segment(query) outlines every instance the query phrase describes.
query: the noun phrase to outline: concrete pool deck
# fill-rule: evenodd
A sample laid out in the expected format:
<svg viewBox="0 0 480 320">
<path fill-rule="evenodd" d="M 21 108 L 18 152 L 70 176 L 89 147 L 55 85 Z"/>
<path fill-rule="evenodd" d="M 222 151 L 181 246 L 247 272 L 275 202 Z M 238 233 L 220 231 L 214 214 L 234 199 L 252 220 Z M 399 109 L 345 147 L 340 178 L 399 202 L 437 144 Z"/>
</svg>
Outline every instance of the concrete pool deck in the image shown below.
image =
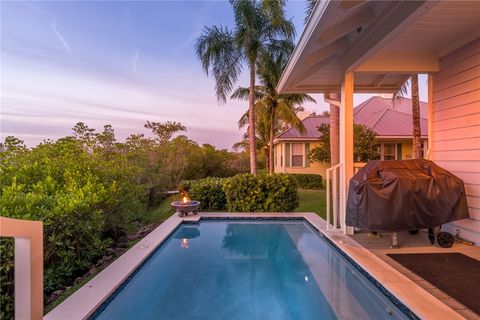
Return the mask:
<svg viewBox="0 0 480 320">
<path fill-rule="evenodd" d="M 95 311 L 135 270 L 164 240 L 184 221 L 196 222 L 203 217 L 208 218 L 303 218 L 323 234 L 350 258 L 366 271 L 394 296 L 421 319 L 464 319 L 464 317 L 428 292 L 388 263 L 350 237 L 337 231 L 326 231 L 324 220 L 314 213 L 200 213 L 196 216 L 180 217 L 173 215 L 92 279 L 44 317 L 47 320 L 85 319 L 92 315 Z"/>
<path fill-rule="evenodd" d="M 450 248 L 443 248 L 437 245 L 431 246 L 427 238 L 427 234 L 423 232 L 413 235 L 408 234 L 408 232 L 399 232 L 398 235 L 400 248 L 391 248 L 390 244 L 391 238 L 391 233 L 381 233 L 382 238 L 370 238 L 368 232 L 361 232 L 350 236 L 350 237 L 412 281 L 467 319 L 472 320 L 480 320 L 480 316 L 463 305 L 436 287 L 387 256 L 387 254 L 400 253 L 449 253 L 454 252 L 463 254 L 480 261 L 480 247 L 467 245 L 457 242 Z"/>
</svg>

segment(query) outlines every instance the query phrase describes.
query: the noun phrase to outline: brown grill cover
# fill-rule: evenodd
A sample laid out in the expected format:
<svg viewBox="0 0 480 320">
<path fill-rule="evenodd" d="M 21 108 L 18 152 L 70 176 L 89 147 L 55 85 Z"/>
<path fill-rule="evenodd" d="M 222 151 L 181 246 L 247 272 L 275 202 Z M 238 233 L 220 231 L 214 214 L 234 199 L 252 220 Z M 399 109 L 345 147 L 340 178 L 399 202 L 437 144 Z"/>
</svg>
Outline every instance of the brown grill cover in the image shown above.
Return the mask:
<svg viewBox="0 0 480 320">
<path fill-rule="evenodd" d="M 421 159 L 413 160 L 395 160 L 383 161 L 377 160 L 371 161 L 364 167 L 350 180 L 346 217 L 346 225 L 374 231 L 391 230 L 405 230 L 425 228 L 442 225 L 448 222 L 469 217 L 468 209 L 463 181 L 454 175 L 430 161 Z"/>
</svg>

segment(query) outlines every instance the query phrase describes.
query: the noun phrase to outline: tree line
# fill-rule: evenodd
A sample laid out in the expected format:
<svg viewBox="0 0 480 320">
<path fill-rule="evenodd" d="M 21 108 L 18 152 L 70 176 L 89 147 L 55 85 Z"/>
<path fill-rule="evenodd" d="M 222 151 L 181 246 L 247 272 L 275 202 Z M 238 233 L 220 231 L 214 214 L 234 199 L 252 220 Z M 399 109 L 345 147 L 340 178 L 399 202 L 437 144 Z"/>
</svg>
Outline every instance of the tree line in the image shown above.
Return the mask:
<svg viewBox="0 0 480 320">
<path fill-rule="evenodd" d="M 107 247 L 121 237 L 149 222 L 149 215 L 158 203 L 166 197 L 164 191 L 175 189 L 179 182 L 186 179 L 199 179 L 212 176 L 221 177 L 231 176 L 249 171 L 248 155 L 244 152 L 231 152 L 227 150 L 220 150 L 209 144 L 200 145 L 183 134 L 187 129 L 179 122 L 148 122 L 144 125 L 154 134 L 151 138 L 141 134 L 132 134 L 123 142 L 117 141 L 112 125 L 105 125 L 102 131 L 97 131 L 80 122 L 73 126 L 72 135 L 55 140 L 47 140 L 32 148 L 28 148 L 21 140 L 12 136 L 6 137 L 0 146 L 0 216 L 42 221 L 44 226 L 44 286 L 46 299 L 54 290 L 71 285 L 74 279 L 85 272 L 96 260 L 104 254 Z M 1 318 L 13 316 L 13 247 L 11 239 L 1 238 L 0 243 L 0 284 Z"/>
</svg>

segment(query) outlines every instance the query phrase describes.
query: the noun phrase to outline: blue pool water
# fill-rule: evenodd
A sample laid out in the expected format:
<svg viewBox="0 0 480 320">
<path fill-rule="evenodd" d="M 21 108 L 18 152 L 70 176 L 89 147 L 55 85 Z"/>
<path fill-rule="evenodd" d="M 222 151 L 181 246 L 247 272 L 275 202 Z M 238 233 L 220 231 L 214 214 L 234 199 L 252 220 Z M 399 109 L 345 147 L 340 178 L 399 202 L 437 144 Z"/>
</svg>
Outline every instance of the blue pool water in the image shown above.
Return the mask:
<svg viewBox="0 0 480 320">
<path fill-rule="evenodd" d="M 229 320 L 244 319 L 278 320 L 285 319 L 408 319 L 405 315 L 333 247 L 303 220 L 282 221 L 268 220 L 202 220 L 197 224 L 182 224 L 162 246 L 158 248 L 121 289 L 93 315 L 95 319 L 225 319 Z"/>
</svg>

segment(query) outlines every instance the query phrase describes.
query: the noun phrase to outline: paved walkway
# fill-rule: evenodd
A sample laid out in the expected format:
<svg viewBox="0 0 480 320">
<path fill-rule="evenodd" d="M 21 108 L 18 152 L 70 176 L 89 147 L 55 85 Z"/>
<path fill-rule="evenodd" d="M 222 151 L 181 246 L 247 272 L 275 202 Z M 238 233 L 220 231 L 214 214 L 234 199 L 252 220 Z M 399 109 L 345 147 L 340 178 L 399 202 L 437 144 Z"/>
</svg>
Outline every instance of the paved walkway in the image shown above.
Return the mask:
<svg viewBox="0 0 480 320">
<path fill-rule="evenodd" d="M 458 252 L 476 259 L 480 261 L 480 247 L 476 246 L 471 246 L 459 243 L 455 243 L 452 248 L 443 248 L 437 245 L 431 246 L 429 241 L 425 232 L 420 232 L 416 235 L 411 235 L 406 232 L 398 232 L 399 248 L 395 249 L 391 248 L 391 233 L 382 233 L 382 238 L 371 238 L 367 232 L 361 232 L 351 236 L 357 242 L 372 252 L 381 259 L 386 262 L 418 285 L 440 300 L 463 316 L 468 319 L 480 320 L 480 316 L 472 311 L 431 284 L 387 256 L 387 254 L 394 253 L 437 253 Z"/>
</svg>

